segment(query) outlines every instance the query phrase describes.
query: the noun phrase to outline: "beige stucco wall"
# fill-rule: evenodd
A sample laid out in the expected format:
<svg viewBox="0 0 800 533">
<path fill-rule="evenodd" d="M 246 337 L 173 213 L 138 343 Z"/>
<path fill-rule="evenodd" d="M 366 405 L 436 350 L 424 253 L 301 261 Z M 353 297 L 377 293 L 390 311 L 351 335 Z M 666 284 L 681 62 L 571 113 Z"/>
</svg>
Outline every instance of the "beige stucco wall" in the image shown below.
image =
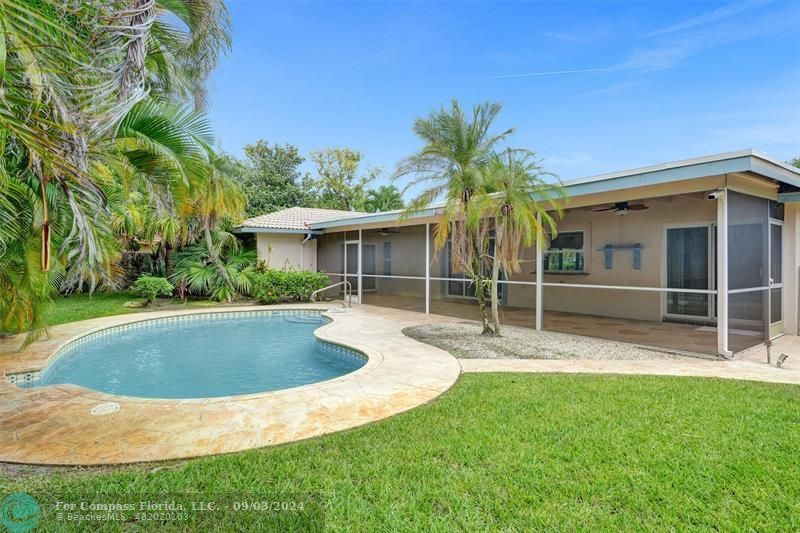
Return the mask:
<svg viewBox="0 0 800 533">
<path fill-rule="evenodd" d="M 258 233 L 256 237 L 258 259 L 266 262 L 270 268 L 281 269 L 308 270 L 317 270 L 316 240 L 310 240 L 302 244 L 303 248 L 302 256 L 303 262 L 301 266 L 301 246 L 304 236 L 300 234 L 284 234 Z"/>
<path fill-rule="evenodd" d="M 798 284 L 798 267 L 800 263 L 800 203 L 786 203 L 785 208 L 783 243 L 783 277 L 784 285 L 783 312 L 785 332 L 791 335 L 797 335 L 800 322 L 798 318 L 798 295 L 800 291 Z"/>
<path fill-rule="evenodd" d="M 716 202 L 708 200 L 701 194 L 650 199 L 643 201 L 650 209 L 633 212 L 621 217 L 611 212 L 595 212 L 588 208 L 568 210 L 559 225 L 559 231 L 584 230 L 586 266 L 585 274 L 544 274 L 545 282 L 555 283 L 640 286 L 645 287 L 663 287 L 666 283 L 666 227 L 680 225 L 708 225 L 716 222 Z M 664 312 L 664 293 L 564 287 L 544 287 L 545 310 L 560 311 L 647 320 L 661 320 Z M 424 231 L 420 228 L 401 228 L 401 232 L 384 236 L 365 230 L 362 242 L 376 245 L 376 273 L 383 274 L 383 245 L 392 241 L 392 276 L 424 276 Z M 413 280 L 379 280 L 376 287 L 379 293 L 420 297 L 424 292 L 424 282 Z M 641 270 L 633 268 L 633 251 L 615 251 L 612 269 L 605 269 L 604 254 L 600 249 L 607 244 L 642 244 Z M 505 306 L 530 308 L 534 306 L 534 287 L 508 285 Z M 524 250 L 522 272 L 511 276 L 512 281 L 535 282 L 535 253 L 533 248 Z M 430 286 L 432 300 L 446 298 L 445 282 L 433 281 Z M 445 276 L 437 257 L 432 257 L 431 277 Z"/>
<path fill-rule="evenodd" d="M 667 197 L 642 201 L 650 208 L 642 211 L 632 211 L 623 216 L 608 212 L 597 212 L 582 209 L 568 211 L 558 226 L 561 232 L 584 230 L 585 274 L 544 274 L 545 283 L 554 283 L 666 287 L 666 228 L 683 225 L 710 225 L 716 221 L 716 202 L 707 200 L 701 195 Z M 545 311 L 550 310 L 646 320 L 660 320 L 664 313 L 664 293 L 655 292 L 559 287 L 545 287 L 543 294 Z M 641 243 L 641 270 L 633 267 L 633 251 L 621 250 L 614 252 L 612 269 L 606 269 L 603 247 L 608 244 L 615 245 Z M 535 263 L 527 263 L 521 275 L 511 276 L 512 280 L 535 281 Z M 508 304 L 512 306 L 525 303 L 513 301 L 514 291 L 510 291 Z M 534 249 L 526 250 L 526 257 L 534 259 Z"/>
<path fill-rule="evenodd" d="M 776 198 L 776 184 L 745 174 L 730 174 L 680 182 L 573 198 L 559 227 L 562 232 L 581 230 L 585 231 L 586 274 L 545 274 L 544 280 L 548 283 L 666 287 L 666 228 L 676 226 L 712 225 L 717 221 L 716 202 L 707 199 L 707 192 L 724 187 L 755 196 L 772 199 Z M 665 312 L 665 294 L 660 292 L 566 287 L 544 287 L 545 310 L 560 311 L 656 321 L 661 320 Z M 424 276 L 424 233 L 419 226 L 430 221 L 432 233 L 438 218 L 427 219 L 402 221 L 388 224 L 392 230 L 401 225 L 401 233 L 384 236 L 378 230 L 387 223 L 377 223 L 362 227 L 363 243 L 375 244 L 375 273 L 383 275 L 383 247 L 386 242 L 392 241 L 392 276 Z M 785 242 L 784 273 L 795 273 L 800 260 L 800 245 L 793 247 L 800 233 L 800 214 L 787 211 Z M 378 279 L 372 287 L 365 284 L 366 289 L 389 295 L 424 297 L 424 280 Z M 534 308 L 535 295 L 534 286 L 508 285 L 504 304 L 510 307 Z M 623 200 L 645 203 L 650 209 L 619 216 L 611 212 L 593 212 L 590 207 Z M 614 251 L 613 268 L 605 269 L 603 245 L 642 244 L 641 269 L 633 269 L 633 251 L 627 250 Z M 525 262 L 521 273 L 511 276 L 512 281 L 535 282 L 535 254 L 532 248 L 524 251 Z M 784 315 L 790 332 L 797 330 L 796 298 L 788 297 L 784 299 Z M 432 302 L 448 299 L 444 281 L 432 281 L 430 288 Z M 435 255 L 431 254 L 430 274 L 432 278 L 446 275 Z M 789 279 L 784 294 L 796 294 L 797 289 Z M 418 226 L 413 235 L 407 231 L 409 225 Z M 357 232 L 351 230 L 348 238 L 357 239 Z M 355 230 L 355 226 L 341 229 Z"/>
</svg>

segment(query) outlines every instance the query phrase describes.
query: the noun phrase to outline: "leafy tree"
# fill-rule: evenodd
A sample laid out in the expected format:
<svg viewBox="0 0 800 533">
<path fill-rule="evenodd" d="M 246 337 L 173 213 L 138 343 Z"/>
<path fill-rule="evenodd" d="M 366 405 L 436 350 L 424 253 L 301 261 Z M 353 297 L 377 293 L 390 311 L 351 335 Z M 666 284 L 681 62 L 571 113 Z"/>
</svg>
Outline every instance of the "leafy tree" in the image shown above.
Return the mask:
<svg viewBox="0 0 800 533">
<path fill-rule="evenodd" d="M 290 144 L 279 145 L 260 140 L 254 144 L 245 146 L 244 149 L 247 159 L 244 169 L 242 182 L 248 199 L 246 211 L 249 216 L 255 216 L 303 204 L 303 195 L 299 183 L 302 178 L 300 166 L 305 160 L 300 154 L 297 147 Z"/>
<path fill-rule="evenodd" d="M 547 181 L 554 175 L 544 171 L 531 151 L 510 149 L 495 155 L 487 164 L 484 173 L 486 178 L 472 210 L 467 216 L 468 226 L 480 233 L 480 240 L 487 241 L 492 233 L 495 245 L 491 257 L 492 267 L 490 296 L 494 335 L 501 335 L 498 294 L 499 278 L 501 271 L 507 276 L 520 270 L 521 259 L 520 254 L 522 249 L 531 245 L 544 246 L 547 234 L 554 236 L 557 230 L 557 218 L 564 212 L 560 202 L 565 198 L 560 184 Z"/>
<path fill-rule="evenodd" d="M 363 173 L 359 172 L 359 167 L 363 157 L 362 153 L 346 148 L 328 148 L 311 153 L 311 158 L 316 167 L 317 178 L 313 180 L 305 180 L 304 185 L 308 190 L 310 196 L 309 203 L 318 207 L 351 211 L 359 211 L 364 209 L 367 197 L 368 186 L 381 174 L 381 168 L 369 168 Z"/>
<path fill-rule="evenodd" d="M 404 208 L 404 203 L 402 193 L 393 185 L 384 185 L 376 189 L 370 189 L 367 193 L 364 210 L 368 212 L 379 212 L 395 210 Z"/>
<path fill-rule="evenodd" d="M 800 168 L 800 156 L 792 159 L 787 162 L 790 165 Z"/>
<path fill-rule="evenodd" d="M 486 268 L 487 243 L 480 238 L 480 232 L 466 225 L 467 212 L 474 208 L 476 194 L 485 189 L 485 166 L 491 160 L 498 145 L 514 132 L 513 128 L 496 133 L 491 132 L 502 106 L 497 103 L 484 103 L 475 106 L 468 118 L 457 100 L 453 100 L 450 110 L 443 107 L 424 118 L 417 118 L 412 129 L 424 144 L 420 151 L 404 159 L 398 166 L 394 177 L 414 176 L 406 189 L 421 184 L 425 188 L 411 203 L 408 209 L 409 213 L 430 203 L 437 198 L 444 197 L 445 204 L 442 217 L 434 230 L 436 252 L 442 250 L 449 240 L 455 269 L 463 271 L 473 281 L 482 318 L 484 334 L 492 334 L 486 303 L 486 289 L 488 282 L 485 272 Z"/>
</svg>

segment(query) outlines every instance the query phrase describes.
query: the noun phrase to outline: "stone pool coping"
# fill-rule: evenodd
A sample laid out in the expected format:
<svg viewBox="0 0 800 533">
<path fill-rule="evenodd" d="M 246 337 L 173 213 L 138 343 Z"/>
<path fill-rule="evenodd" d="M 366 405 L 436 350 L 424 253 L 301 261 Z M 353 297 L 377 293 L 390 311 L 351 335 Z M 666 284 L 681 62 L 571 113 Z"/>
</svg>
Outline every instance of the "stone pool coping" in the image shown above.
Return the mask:
<svg viewBox="0 0 800 533">
<path fill-rule="evenodd" d="M 74 385 L 60 385 L 24 389 L 8 382 L 7 375 L 43 369 L 58 350 L 83 336 L 116 326 L 171 316 L 275 310 L 328 310 L 332 304 L 303 304 L 295 305 L 231 307 L 150 312 L 111 316 L 52 327 L 49 338 L 18 351 L 22 339 L 0 339 L 0 461 L 52 465 L 99 465 L 155 461 L 233 452 L 304 439 L 373 422 L 426 403 L 446 391 L 457 380 L 462 368 L 451 354 L 407 337 L 400 331 L 407 326 L 443 321 L 443 317 L 431 316 L 363 305 L 341 312 L 324 312 L 331 321 L 314 331 L 319 339 L 351 348 L 367 355 L 367 363 L 356 371 L 334 379 L 293 388 L 256 394 L 200 399 L 155 399 L 127 397 L 103 393 Z M 93 409 L 110 401 L 120 407 L 101 415 L 90 414 Z"/>
</svg>

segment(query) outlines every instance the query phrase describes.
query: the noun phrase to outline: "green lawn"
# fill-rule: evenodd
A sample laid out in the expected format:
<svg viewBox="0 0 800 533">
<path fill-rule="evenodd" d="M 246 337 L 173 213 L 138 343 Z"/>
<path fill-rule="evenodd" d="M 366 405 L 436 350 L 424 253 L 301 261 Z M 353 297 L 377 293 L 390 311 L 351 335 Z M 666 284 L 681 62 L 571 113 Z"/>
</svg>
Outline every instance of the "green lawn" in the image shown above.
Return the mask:
<svg viewBox="0 0 800 533">
<path fill-rule="evenodd" d="M 324 504 L 324 528 L 339 530 L 425 530 L 566 529 L 571 530 L 638 529 L 800 530 L 800 387 L 696 378 L 513 374 L 466 374 L 448 393 L 430 404 L 376 424 L 299 443 L 236 454 L 154 466 L 136 466 L 98 473 L 34 474 L 4 481 L 3 493 L 16 490 L 47 494 L 102 494 L 112 501 L 115 495 L 202 491 L 219 494 L 254 493 L 269 495 L 312 494 Z M 208 530 L 225 525 L 253 526 L 256 514 L 232 513 L 193 513 L 191 528 Z"/>
<path fill-rule="evenodd" d="M 130 301 L 145 301 L 129 292 L 115 292 L 113 293 L 77 294 L 73 295 L 56 297 L 48 318 L 48 324 L 53 325 L 99 317 L 138 312 L 171 309 L 182 309 L 186 307 L 205 307 L 221 304 L 206 300 L 189 300 L 184 304 L 178 299 L 167 300 L 160 299 L 150 307 L 142 308 L 131 308 L 123 307 L 124 303 Z"/>
<path fill-rule="evenodd" d="M 122 307 L 124 303 L 133 300 L 142 301 L 130 293 L 124 292 L 111 293 L 79 294 L 67 296 L 59 296 L 54 299 L 54 304 L 48 317 L 48 324 L 53 325 L 99 317 L 135 312 L 140 309 Z"/>
</svg>

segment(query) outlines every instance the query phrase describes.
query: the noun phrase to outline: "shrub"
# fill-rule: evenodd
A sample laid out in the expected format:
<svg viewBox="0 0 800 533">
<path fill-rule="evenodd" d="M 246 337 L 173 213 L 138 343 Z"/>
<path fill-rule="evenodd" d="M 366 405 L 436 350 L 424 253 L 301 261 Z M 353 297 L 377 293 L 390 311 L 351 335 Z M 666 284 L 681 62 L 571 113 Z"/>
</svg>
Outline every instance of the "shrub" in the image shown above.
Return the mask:
<svg viewBox="0 0 800 533">
<path fill-rule="evenodd" d="M 256 252 L 228 248 L 219 257 L 219 262 L 212 261 L 204 244 L 197 244 L 187 247 L 176 254 L 175 268 L 169 279 L 176 286 L 178 296 L 185 301 L 187 293 L 198 295 L 207 296 L 216 301 L 231 301 L 239 294 L 247 296 L 251 295 L 253 278 L 256 272 Z"/>
<path fill-rule="evenodd" d="M 149 303 L 155 302 L 158 296 L 171 296 L 175 287 L 165 278 L 146 275 L 141 275 L 134 283 L 131 288 L 138 296 L 146 297 Z"/>
<path fill-rule="evenodd" d="M 266 270 L 255 275 L 253 286 L 252 295 L 265 304 L 273 304 L 285 302 L 309 301 L 312 293 L 330 284 L 330 278 L 324 272 L 302 271 Z"/>
</svg>

